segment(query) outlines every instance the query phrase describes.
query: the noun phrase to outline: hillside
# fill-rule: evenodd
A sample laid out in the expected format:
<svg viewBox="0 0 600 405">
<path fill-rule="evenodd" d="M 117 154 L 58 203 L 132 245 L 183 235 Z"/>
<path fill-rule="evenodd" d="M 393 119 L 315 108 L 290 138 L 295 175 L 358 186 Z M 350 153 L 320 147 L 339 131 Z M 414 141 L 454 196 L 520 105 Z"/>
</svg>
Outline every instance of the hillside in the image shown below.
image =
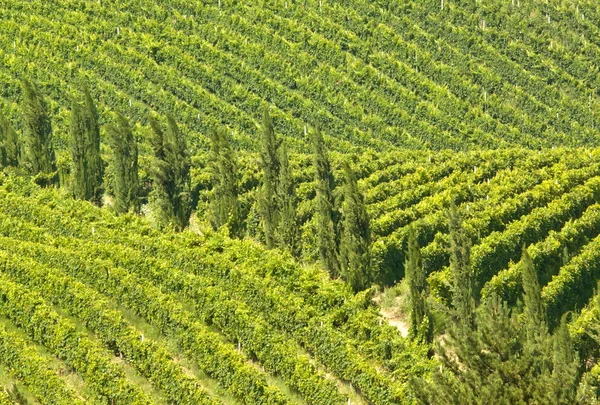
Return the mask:
<svg viewBox="0 0 600 405">
<path fill-rule="evenodd" d="M 0 8 L 0 405 L 50 404 L 365 405 L 529 404 L 592 405 L 600 393 L 600 174 L 599 8 L 595 2 L 556 0 L 296 1 L 2 0 Z"/>
<path fill-rule="evenodd" d="M 252 5 L 225 0 L 205 3 L 180 1 L 159 2 L 59 0 L 26 2 L 7 0 L 1 8 L 2 52 L 2 95 L 9 104 L 19 99 L 19 80 L 25 76 L 38 80 L 51 97 L 58 127 L 65 130 L 71 85 L 86 79 L 101 102 L 102 111 L 119 110 L 145 124 L 149 110 L 171 114 L 186 127 L 196 145 L 207 145 L 203 135 L 215 124 L 228 126 L 241 148 L 255 149 L 251 140 L 256 131 L 261 103 L 269 102 L 278 130 L 301 149 L 305 148 L 304 126 L 316 124 L 335 139 L 334 148 L 342 150 L 356 145 L 385 149 L 395 146 L 442 149 L 451 148 L 520 146 L 533 147 L 599 145 L 595 127 L 600 117 L 597 68 L 598 48 L 597 6 L 593 2 L 541 1 L 506 2 L 484 1 L 447 1 L 401 2 L 391 5 L 360 1 L 338 3 L 326 1 L 264 1 Z"/>
</svg>

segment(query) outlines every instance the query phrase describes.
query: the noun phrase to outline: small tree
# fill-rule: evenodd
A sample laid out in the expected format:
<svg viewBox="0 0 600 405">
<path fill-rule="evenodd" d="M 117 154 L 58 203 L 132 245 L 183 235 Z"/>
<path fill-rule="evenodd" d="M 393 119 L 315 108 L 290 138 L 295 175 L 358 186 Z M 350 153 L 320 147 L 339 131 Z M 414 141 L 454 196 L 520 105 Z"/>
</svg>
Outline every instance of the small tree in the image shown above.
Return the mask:
<svg viewBox="0 0 600 405">
<path fill-rule="evenodd" d="M 532 341 L 546 333 L 546 316 L 541 295 L 541 289 L 534 266 L 533 262 L 524 244 L 521 261 L 523 265 L 522 268 L 522 274 L 524 309 L 527 320 L 527 327 L 528 338 Z"/>
<path fill-rule="evenodd" d="M 128 212 L 131 208 L 135 213 L 139 212 L 140 206 L 139 197 L 138 158 L 138 151 L 137 142 L 127 119 L 118 112 L 115 117 L 115 122 L 108 126 L 109 141 L 112 148 L 113 155 L 110 163 L 110 170 L 113 176 L 114 208 L 117 213 L 123 213 Z"/>
<path fill-rule="evenodd" d="M 154 133 L 151 142 L 154 155 L 153 186 L 150 196 L 159 225 L 164 226 L 171 225 L 179 231 L 188 225 L 191 212 L 190 181 L 190 171 L 191 163 L 185 140 L 172 116 L 167 115 L 167 128 L 166 133 L 157 119 L 151 115 L 149 121 Z"/>
<path fill-rule="evenodd" d="M 342 230 L 340 248 L 340 258 L 342 277 L 351 285 L 355 292 L 362 290 L 369 286 L 372 281 L 370 245 L 371 247 L 370 223 L 363 197 L 358 188 L 357 180 L 349 164 L 345 162 L 343 166 L 344 178 L 342 213 Z"/>
<path fill-rule="evenodd" d="M 295 190 L 295 185 L 290 167 L 286 144 L 284 142 L 280 149 L 280 170 L 279 174 L 277 195 L 279 216 L 277 232 L 277 242 L 279 247 L 288 251 L 294 255 L 297 255 L 298 231 L 298 226 L 296 213 L 297 201 Z"/>
<path fill-rule="evenodd" d="M 24 163 L 25 167 L 31 174 L 36 175 L 41 174 L 48 178 L 48 183 L 56 183 L 56 160 L 53 145 L 53 137 L 51 121 L 48 112 L 47 104 L 38 89 L 32 82 L 25 80 L 23 83 L 23 101 L 24 141 Z"/>
<path fill-rule="evenodd" d="M 316 192 L 315 203 L 316 228 L 317 232 L 319 253 L 322 265 L 329 272 L 332 277 L 337 277 L 340 273 L 340 265 L 337 251 L 336 234 L 338 222 L 337 216 L 334 212 L 335 203 L 333 193 L 335 182 L 324 140 L 322 135 L 317 127 L 312 132 L 313 160 L 313 168 L 314 166 Z"/>
<path fill-rule="evenodd" d="M 240 237 L 242 232 L 242 225 L 239 211 L 238 192 L 238 174 L 237 165 L 234 154 L 227 139 L 225 132 L 220 130 L 213 130 L 210 137 L 211 141 L 210 161 L 209 166 L 211 177 L 212 188 L 209 195 L 210 221 L 215 230 L 223 226 L 228 226 L 231 236 Z"/>
<path fill-rule="evenodd" d="M 4 115 L 0 105 L 0 166 L 5 167 L 9 166 L 14 167 L 18 167 L 21 159 L 21 147 L 19 137 L 16 131 L 13 129 L 8 120 Z"/>
</svg>

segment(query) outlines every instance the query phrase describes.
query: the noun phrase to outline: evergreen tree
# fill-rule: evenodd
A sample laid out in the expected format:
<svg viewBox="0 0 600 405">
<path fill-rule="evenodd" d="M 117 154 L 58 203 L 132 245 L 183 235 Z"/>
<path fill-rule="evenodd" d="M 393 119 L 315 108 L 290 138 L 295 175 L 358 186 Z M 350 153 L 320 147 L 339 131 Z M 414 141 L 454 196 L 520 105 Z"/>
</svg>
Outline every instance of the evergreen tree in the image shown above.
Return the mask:
<svg viewBox="0 0 600 405">
<path fill-rule="evenodd" d="M 450 266 L 452 281 L 451 289 L 452 293 L 452 301 L 458 320 L 464 327 L 473 328 L 474 324 L 474 305 L 472 282 L 472 272 L 470 258 L 471 242 L 462 226 L 462 218 L 458 212 L 455 203 L 451 201 L 448 217 L 449 221 L 449 228 L 451 245 L 450 246 Z"/>
<path fill-rule="evenodd" d="M 113 176 L 114 208 L 117 213 L 123 213 L 128 212 L 131 208 L 135 213 L 139 212 L 140 206 L 139 198 L 138 157 L 138 151 L 137 142 L 127 119 L 122 115 L 117 113 L 115 117 L 115 122 L 108 126 L 109 141 L 113 153 L 110 165 L 110 170 Z"/>
<path fill-rule="evenodd" d="M 581 376 L 577 369 L 576 354 L 572 347 L 566 326 L 554 336 L 547 335 L 540 341 L 534 343 L 538 352 L 536 356 L 532 355 L 531 343 L 527 337 L 527 326 L 519 322 L 519 317 L 514 313 L 497 297 L 489 297 L 476 312 L 476 329 L 467 331 L 462 325 L 452 325 L 437 346 L 437 357 L 441 363 L 440 368 L 430 378 L 412 378 L 411 384 L 419 403 L 431 405 L 482 405 L 487 404 L 510 405 L 545 404 L 568 405 L 581 405 L 590 403 L 588 398 L 581 396 L 578 384 Z"/>
<path fill-rule="evenodd" d="M 48 112 L 47 104 L 38 89 L 32 82 L 25 80 L 23 83 L 23 105 L 24 137 L 24 165 L 29 172 L 34 175 L 42 174 L 48 177 L 48 182 L 52 183 L 56 183 L 56 160 L 53 145 L 53 137 L 51 121 Z"/>
<path fill-rule="evenodd" d="M 241 237 L 242 227 L 239 210 L 238 193 L 238 174 L 237 165 L 234 154 L 227 139 L 225 132 L 220 130 L 213 130 L 210 137 L 211 141 L 211 148 L 209 168 L 211 173 L 211 180 L 212 188 L 209 196 L 210 222 L 215 230 L 226 225 L 229 229 L 231 236 Z"/>
<path fill-rule="evenodd" d="M 316 187 L 315 210 L 317 232 L 319 253 L 322 264 L 332 277 L 337 277 L 340 272 L 340 266 L 337 251 L 336 234 L 338 222 L 337 216 L 334 212 L 335 203 L 333 193 L 335 182 L 324 140 L 322 135 L 317 127 L 312 132 L 313 160 Z"/>
<path fill-rule="evenodd" d="M 298 231 L 298 226 L 296 213 L 297 205 L 297 200 L 295 190 L 295 185 L 290 167 L 286 144 L 284 142 L 280 149 L 280 168 L 277 193 L 279 218 L 277 232 L 277 242 L 279 247 L 288 251 L 294 255 L 297 255 Z"/>
<path fill-rule="evenodd" d="M 75 198 L 93 201 L 100 205 L 102 196 L 103 164 L 100 154 L 100 133 L 98 113 L 87 86 L 84 90 L 84 101 L 83 105 L 73 100 L 70 134 L 70 146 L 72 159 L 71 172 L 71 185 Z"/>
<path fill-rule="evenodd" d="M 185 140 L 172 116 L 168 115 L 166 133 L 156 118 L 150 116 L 150 125 L 153 130 L 153 136 L 151 142 L 154 155 L 153 188 L 150 197 L 154 207 L 157 220 L 161 226 L 170 225 L 180 231 L 188 225 L 191 212 L 190 183 L 190 171 L 191 163 Z"/>
<path fill-rule="evenodd" d="M 347 162 L 343 164 L 344 178 L 342 213 L 342 228 L 340 248 L 340 257 L 342 278 L 351 285 L 355 292 L 362 290 L 370 286 L 372 280 L 370 246 L 371 248 L 370 222 L 362 193 L 360 193 L 355 175 Z"/>
<path fill-rule="evenodd" d="M 524 245 L 521 261 L 523 265 L 522 270 L 522 278 L 524 294 L 523 296 L 524 302 L 524 309 L 527 320 L 528 330 L 528 338 L 533 341 L 542 334 L 545 334 L 546 328 L 546 317 L 541 295 L 541 289 L 534 266 L 533 261 Z"/>
<path fill-rule="evenodd" d="M 275 134 L 272 120 L 266 107 L 263 111 L 261 147 L 261 163 L 263 171 L 263 177 L 262 188 L 260 196 L 260 208 L 263 224 L 266 245 L 268 249 L 274 248 L 276 241 L 276 233 L 278 217 L 278 207 L 277 200 L 278 180 L 280 169 L 279 152 L 280 140 L 278 140 Z"/>
<path fill-rule="evenodd" d="M 426 274 L 422 265 L 422 257 L 420 247 L 419 247 L 414 226 L 409 226 L 407 259 L 405 265 L 406 275 L 410 297 L 410 329 L 409 334 L 411 338 L 427 342 L 431 341 L 433 332 L 426 300 L 426 293 L 427 283 Z"/>
<path fill-rule="evenodd" d="M 9 166 L 18 168 L 21 157 L 21 147 L 18 135 L 2 112 L 0 106 L 0 166 L 5 167 Z"/>
</svg>

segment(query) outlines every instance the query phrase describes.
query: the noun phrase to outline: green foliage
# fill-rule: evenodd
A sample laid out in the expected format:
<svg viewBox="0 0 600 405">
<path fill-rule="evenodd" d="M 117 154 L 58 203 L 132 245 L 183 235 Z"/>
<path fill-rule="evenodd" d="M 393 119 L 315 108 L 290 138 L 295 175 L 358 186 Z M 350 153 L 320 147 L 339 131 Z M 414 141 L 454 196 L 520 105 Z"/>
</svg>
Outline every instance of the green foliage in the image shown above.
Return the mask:
<svg viewBox="0 0 600 405">
<path fill-rule="evenodd" d="M 329 272 L 332 277 L 337 277 L 340 273 L 340 264 L 338 256 L 336 237 L 338 230 L 339 219 L 338 214 L 334 211 L 335 205 L 333 193 L 335 186 L 335 182 L 331 166 L 330 160 L 322 134 L 318 128 L 312 129 L 313 160 L 313 164 L 315 179 L 316 199 L 315 203 L 316 229 L 318 237 L 318 248 L 321 262 L 324 268 Z"/>
<path fill-rule="evenodd" d="M 277 187 L 277 200 L 279 219 L 276 234 L 277 245 L 281 248 L 290 252 L 295 256 L 298 256 L 299 240 L 299 231 L 297 215 L 297 205 L 296 186 L 290 164 L 286 143 L 284 141 L 280 147 L 279 158 L 280 166 Z"/>
<path fill-rule="evenodd" d="M 406 273 L 406 278 L 408 283 L 410 300 L 410 336 L 414 339 L 420 340 L 426 342 L 431 342 L 433 335 L 433 327 L 427 301 L 427 285 L 426 276 L 422 264 L 422 258 L 414 227 L 410 227 L 409 231 L 407 261 L 405 265 Z"/>
<path fill-rule="evenodd" d="M 242 221 L 238 198 L 238 189 L 239 177 L 235 155 L 227 139 L 226 133 L 222 130 L 213 130 L 211 133 L 211 146 L 209 166 L 212 188 L 209 195 L 209 216 L 211 224 L 215 230 L 223 226 L 227 226 L 230 236 L 235 237 L 242 237 Z"/>
<path fill-rule="evenodd" d="M 0 107 L 0 166 L 5 167 L 9 166 L 18 167 L 21 159 L 21 142 L 17 133 L 10 124 L 10 123 L 1 110 L 1 105 Z"/>
<path fill-rule="evenodd" d="M 100 138 L 99 115 L 88 88 L 83 87 L 84 101 L 83 106 L 78 100 L 73 100 L 71 115 L 70 133 L 71 167 L 71 186 L 74 197 L 101 204 L 103 191 L 102 186 L 104 171 L 104 164 L 100 155 Z"/>
<path fill-rule="evenodd" d="M 279 150 L 281 142 L 277 137 L 274 131 L 272 119 L 266 106 L 263 110 L 261 137 L 261 149 L 260 154 L 263 177 L 259 200 L 261 214 L 266 246 L 270 249 L 276 247 L 276 231 L 279 225 L 278 221 L 279 217 L 278 213 L 277 194 L 279 180 L 280 166 L 280 157 Z"/>
<path fill-rule="evenodd" d="M 521 258 L 522 264 L 522 282 L 524 291 L 523 298 L 525 315 L 527 319 L 527 332 L 529 340 L 534 340 L 537 334 L 546 327 L 546 318 L 541 295 L 541 290 L 536 271 L 533 261 L 530 256 L 525 245 L 523 245 L 523 253 Z"/>
<path fill-rule="evenodd" d="M 25 168 L 33 175 L 41 174 L 47 176 L 50 184 L 55 183 L 56 179 L 56 159 L 54 150 L 52 126 L 46 101 L 36 85 L 32 82 L 24 79 L 22 87 L 23 92 L 22 109 L 22 114 L 24 126 L 24 148 L 23 163 Z"/>
<path fill-rule="evenodd" d="M 451 243 L 450 248 L 451 257 L 450 262 L 450 268 L 452 279 L 452 303 L 455 309 L 456 316 L 460 323 L 464 328 L 471 329 L 474 325 L 474 314 L 475 306 L 473 296 L 472 274 L 471 265 L 471 243 L 466 234 L 462 224 L 462 218 L 458 212 L 455 204 L 452 200 L 448 214 L 448 225 Z"/>
<path fill-rule="evenodd" d="M 171 114 L 167 116 L 167 128 L 164 132 L 159 121 L 151 115 L 149 120 L 153 133 L 151 144 L 154 155 L 152 174 L 153 180 L 152 190 L 150 194 L 150 200 L 155 210 L 154 214 L 160 227 L 172 226 L 177 230 L 183 230 L 188 224 L 192 209 L 190 183 L 190 172 L 191 162 L 185 138 Z"/>
<path fill-rule="evenodd" d="M 130 211 L 139 212 L 140 206 L 140 202 L 138 197 L 139 191 L 138 166 L 138 149 L 137 142 L 127 119 L 118 112 L 114 118 L 114 123 L 110 124 L 107 129 L 109 136 L 109 143 L 112 149 L 112 154 L 109 169 L 112 175 L 113 182 L 112 187 L 114 195 L 114 201 L 113 205 L 114 209 L 117 213 L 124 213 Z"/>
<path fill-rule="evenodd" d="M 369 287 L 373 279 L 373 270 L 371 266 L 371 244 L 370 221 L 364 202 L 362 194 L 359 189 L 355 175 L 349 164 L 345 162 L 343 166 L 344 176 L 341 228 L 341 237 L 339 250 L 340 254 L 341 274 L 342 278 L 357 292 Z"/>
</svg>

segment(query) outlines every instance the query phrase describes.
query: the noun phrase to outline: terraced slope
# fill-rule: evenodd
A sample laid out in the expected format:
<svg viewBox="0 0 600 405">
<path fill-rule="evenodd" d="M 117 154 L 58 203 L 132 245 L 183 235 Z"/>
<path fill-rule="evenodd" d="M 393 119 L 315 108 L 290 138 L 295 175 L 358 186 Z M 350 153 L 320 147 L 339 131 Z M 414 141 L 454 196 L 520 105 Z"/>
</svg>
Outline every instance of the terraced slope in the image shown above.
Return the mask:
<svg viewBox="0 0 600 405">
<path fill-rule="evenodd" d="M 358 146 L 385 149 L 395 146 L 438 149 L 451 148 L 522 146 L 598 145 L 597 127 L 600 116 L 596 62 L 599 56 L 598 9 L 594 2 L 565 0 L 509 2 L 452 0 L 396 3 L 355 0 L 348 2 L 278 0 L 253 3 L 226 0 L 206 2 L 133 0 L 122 1 L 53 0 L 29 2 L 6 0 L 0 7 L 0 78 L 2 97 L 10 104 L 19 100 L 19 79 L 34 77 L 51 97 L 59 131 L 65 132 L 71 88 L 80 81 L 87 80 L 102 102 L 101 111 L 119 110 L 144 125 L 149 110 L 174 113 L 198 146 L 206 145 L 206 131 L 215 125 L 228 125 L 241 149 L 256 149 L 253 139 L 262 102 L 270 103 L 278 130 L 300 150 L 306 150 L 305 125 L 318 125 L 336 139 L 334 149 L 348 150 Z"/>
<path fill-rule="evenodd" d="M 331 280 L 319 269 L 304 266 L 248 240 L 234 241 L 220 234 L 185 232 L 178 234 L 156 232 L 144 219 L 131 216 L 114 217 L 109 211 L 63 197 L 60 191 L 39 189 L 23 179 L 3 176 L 0 191 L 0 315 L 8 329 L 1 329 L 0 342 L 18 335 L 18 345 L 0 346 L 0 350 L 12 352 L 1 364 L 37 397 L 70 396 L 69 401 L 126 401 L 130 403 L 238 403 L 295 404 L 350 403 L 411 404 L 408 375 L 418 375 L 436 368 L 427 357 L 427 348 L 404 340 L 397 329 L 386 323 L 371 300 L 371 291 L 354 295 L 340 280 Z M 418 154 L 395 165 L 365 161 L 362 184 L 367 188 L 372 212 L 382 212 L 375 221 L 392 214 L 417 227 L 433 294 L 443 302 L 448 296 L 445 209 L 451 196 L 459 196 L 459 208 L 465 213 L 467 233 L 473 240 L 473 262 L 477 290 L 484 296 L 494 291 L 512 300 L 520 293 L 519 260 L 521 244 L 526 243 L 539 270 L 550 321 L 554 324 L 565 312 L 585 309 L 581 317 L 572 322 L 572 331 L 584 359 L 600 348 L 588 335 L 599 322 L 594 287 L 598 279 L 600 169 L 597 150 L 556 150 L 548 153 L 508 151 L 444 154 L 428 165 L 429 158 Z M 405 224 L 386 235 L 381 230 L 374 246 L 402 263 Z M 381 197 L 386 181 L 413 185 L 402 193 Z M 49 363 L 56 360 L 81 380 L 76 385 Z M 420 185 L 434 188 L 436 193 L 413 200 L 410 193 L 420 193 Z M 430 200 L 431 209 L 423 211 L 423 202 Z"/>
</svg>

